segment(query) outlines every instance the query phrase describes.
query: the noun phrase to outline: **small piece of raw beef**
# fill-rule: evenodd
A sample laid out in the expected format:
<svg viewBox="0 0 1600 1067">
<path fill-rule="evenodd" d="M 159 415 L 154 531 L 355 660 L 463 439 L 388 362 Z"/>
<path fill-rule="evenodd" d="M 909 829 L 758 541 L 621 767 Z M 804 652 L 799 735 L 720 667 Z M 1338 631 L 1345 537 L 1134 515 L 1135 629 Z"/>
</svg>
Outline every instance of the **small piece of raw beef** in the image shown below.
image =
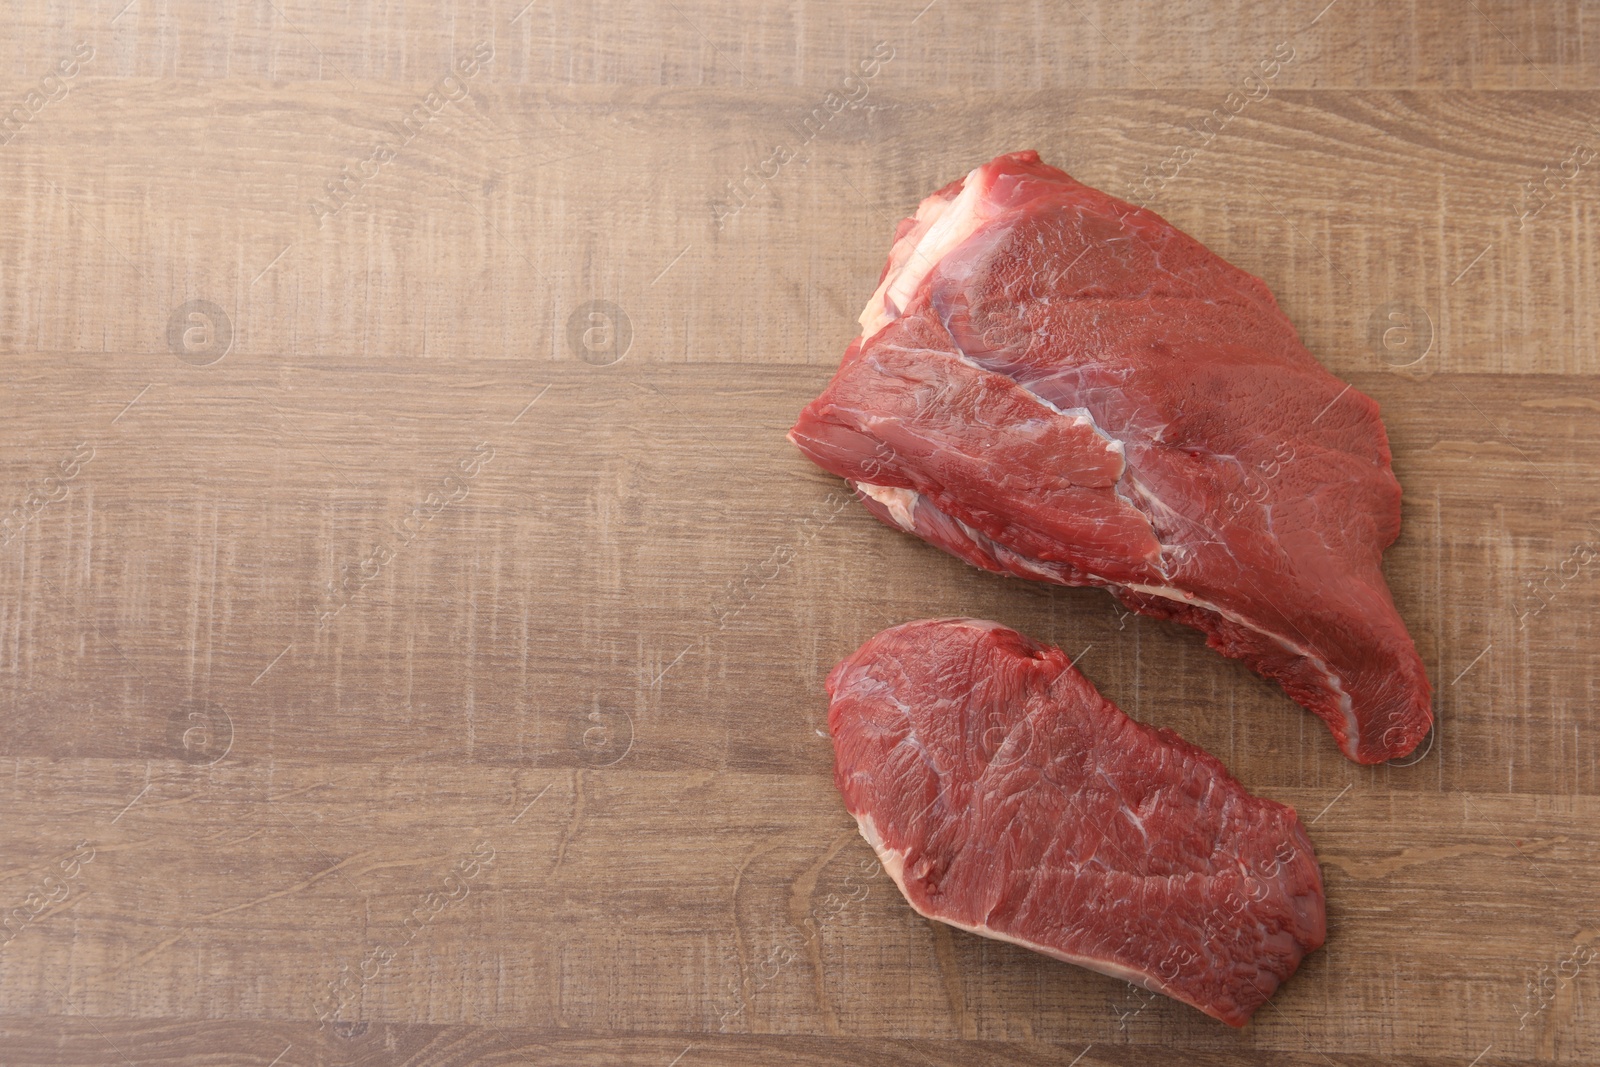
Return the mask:
<svg viewBox="0 0 1600 1067">
<path fill-rule="evenodd" d="M 1064 584 L 1105 586 L 1132 610 L 1197 626 L 1219 652 L 1243 660 L 1324 720 L 1348 758 L 1370 764 L 1410 753 L 1431 727 L 1430 690 L 1423 666 L 1380 571 L 1381 553 L 1399 534 L 1400 494 L 1377 404 L 1319 366 L 1260 280 L 1230 265 L 1153 213 L 1094 190 L 1024 152 L 999 157 L 924 200 L 915 218 L 902 221 L 880 285 L 861 317 L 863 328 L 828 388 L 801 415 L 789 438 L 821 467 L 850 481 L 874 515 L 988 570 Z"/>
<path fill-rule="evenodd" d="M 1043 647 L 994 622 L 955 619 L 912 622 L 880 633 L 835 668 L 828 678 L 836 783 L 862 832 L 915 911 L 961 929 L 1013 943 L 1168 995 L 1232 1025 L 1241 1026 L 1325 939 L 1325 911 L 1320 871 L 1307 835 L 1292 808 L 1250 795 L 1217 759 L 1171 732 L 1134 722 L 1099 694 L 1058 649 Z"/>
</svg>

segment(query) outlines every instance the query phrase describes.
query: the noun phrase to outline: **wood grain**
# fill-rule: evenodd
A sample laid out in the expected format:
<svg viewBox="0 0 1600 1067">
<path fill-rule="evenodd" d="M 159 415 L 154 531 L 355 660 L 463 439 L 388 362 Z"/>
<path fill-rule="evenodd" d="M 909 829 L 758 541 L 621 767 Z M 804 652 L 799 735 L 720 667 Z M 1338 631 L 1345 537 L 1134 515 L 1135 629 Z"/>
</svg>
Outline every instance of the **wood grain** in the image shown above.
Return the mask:
<svg viewBox="0 0 1600 1067">
<path fill-rule="evenodd" d="M 1600 8 L 1583 2 L 1120 4 L 666 3 L 51 4 L 25 0 L 0 15 L 0 118 L 0 768 L 0 1064 L 707 1064 L 1402 1065 L 1589 1064 L 1600 1047 L 1597 678 L 1600 598 L 1600 337 L 1596 324 Z M 994 154 L 1030 146 L 1090 183 L 1149 204 L 1270 285 L 1321 360 L 1382 404 L 1405 497 L 1405 525 L 1386 570 L 1437 687 L 1432 744 L 1407 766 L 1356 767 L 1281 693 L 1182 630 L 1123 615 L 1102 592 L 1046 588 L 984 574 L 879 525 L 782 439 L 795 413 L 826 381 L 878 272 L 893 225 L 924 194 Z M 835 661 L 885 625 L 949 613 L 992 617 L 1070 650 L 1110 699 L 1211 749 L 1248 785 L 1303 812 L 1328 879 L 1331 939 L 1249 1028 L 1237 1033 L 1127 985 L 917 919 L 874 865 L 833 791 L 821 681 Z M 862 99 L 827 110 L 863 57 L 888 48 Z M 779 146 L 797 156 L 767 179 L 753 176 Z M 1230 92 L 1250 99 L 1214 129 Z"/>
</svg>

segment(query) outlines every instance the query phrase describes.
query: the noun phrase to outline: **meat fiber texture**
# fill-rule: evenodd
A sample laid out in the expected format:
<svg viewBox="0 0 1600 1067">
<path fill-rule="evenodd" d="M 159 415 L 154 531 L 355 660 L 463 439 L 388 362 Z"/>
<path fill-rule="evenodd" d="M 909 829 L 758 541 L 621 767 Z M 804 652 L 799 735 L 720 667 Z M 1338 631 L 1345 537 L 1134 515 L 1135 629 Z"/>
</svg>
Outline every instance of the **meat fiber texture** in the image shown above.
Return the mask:
<svg viewBox="0 0 1600 1067">
<path fill-rule="evenodd" d="M 1058 649 L 1044 647 L 997 623 L 967 619 L 910 622 L 878 634 L 834 669 L 827 682 L 838 787 L 868 842 L 915 911 L 964 930 L 1018 944 L 1173 997 L 1231 1025 L 1241 1026 L 1325 939 L 1325 905 L 1320 873 L 1308 836 L 1292 808 L 1250 795 L 1217 759 L 1173 733 L 1133 721 L 1100 695 Z"/>
<path fill-rule="evenodd" d="M 1097 191 L 1023 152 L 999 157 L 929 197 L 900 226 L 882 278 L 834 379 L 800 416 L 789 437 L 814 463 L 848 480 L 876 516 L 987 570 L 1063 584 L 1103 586 L 1138 613 L 1195 625 L 1222 654 L 1243 660 L 1325 721 L 1345 756 L 1366 764 L 1410 753 L 1431 727 L 1430 690 L 1423 665 L 1380 572 L 1381 554 L 1400 531 L 1400 492 L 1376 403 L 1329 373 L 1309 354 L 1266 287 L 1151 212 Z"/>
</svg>

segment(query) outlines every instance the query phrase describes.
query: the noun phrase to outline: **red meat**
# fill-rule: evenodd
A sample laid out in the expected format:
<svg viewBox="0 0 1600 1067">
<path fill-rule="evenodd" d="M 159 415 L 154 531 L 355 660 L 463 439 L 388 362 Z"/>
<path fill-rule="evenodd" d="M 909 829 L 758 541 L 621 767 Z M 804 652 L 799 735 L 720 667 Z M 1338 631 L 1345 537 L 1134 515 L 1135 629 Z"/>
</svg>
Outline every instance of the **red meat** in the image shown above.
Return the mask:
<svg viewBox="0 0 1600 1067">
<path fill-rule="evenodd" d="M 1382 577 L 1381 554 L 1399 533 L 1400 492 L 1376 403 L 1320 367 L 1261 281 L 1227 263 L 1150 211 L 1098 192 L 1024 152 L 1000 157 L 924 200 L 915 217 L 902 222 L 880 285 L 833 381 L 801 414 L 790 439 L 820 466 L 850 481 L 876 516 L 989 570 L 1064 584 L 1104 586 L 1134 611 L 1199 627 L 1214 649 L 1248 663 L 1325 721 L 1346 756 L 1371 764 L 1409 753 L 1432 726 L 1426 671 Z"/>
<path fill-rule="evenodd" d="M 968 931 L 1018 944 L 1176 998 L 1234 1026 L 1241 1026 L 1324 940 L 1326 927 L 1321 873 L 1305 831 L 1292 808 L 1250 795 L 1218 760 L 1169 731 L 1139 724 L 1103 698 L 1058 649 L 1042 647 L 997 623 L 960 619 L 912 622 L 878 634 L 831 672 L 829 726 L 836 750 L 836 783 L 866 839 L 917 912 Z"/>
</svg>

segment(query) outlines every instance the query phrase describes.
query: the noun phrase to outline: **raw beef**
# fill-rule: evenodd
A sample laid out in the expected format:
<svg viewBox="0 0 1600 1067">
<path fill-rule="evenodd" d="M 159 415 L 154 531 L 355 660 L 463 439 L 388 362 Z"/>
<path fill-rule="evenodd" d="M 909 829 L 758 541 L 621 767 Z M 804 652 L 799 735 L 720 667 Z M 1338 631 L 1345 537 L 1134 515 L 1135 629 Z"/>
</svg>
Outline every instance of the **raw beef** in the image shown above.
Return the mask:
<svg viewBox="0 0 1600 1067">
<path fill-rule="evenodd" d="M 981 935 L 1015 943 L 1176 998 L 1234 1026 L 1241 1026 L 1325 939 L 1325 913 L 1320 871 L 1308 838 L 1293 809 L 1249 794 L 1218 760 L 1171 732 L 1137 723 L 1103 698 L 1058 649 L 1042 647 L 995 622 L 958 619 L 912 622 L 880 633 L 834 669 L 827 681 L 838 787 L 864 835 L 913 908 L 923 915 Z"/>
<path fill-rule="evenodd" d="M 1070 585 L 1103 585 L 1134 611 L 1199 627 L 1217 651 L 1243 660 L 1325 721 L 1345 755 L 1369 764 L 1407 754 L 1426 735 L 1432 722 L 1427 675 L 1380 571 L 1381 553 L 1399 534 L 1400 494 L 1377 404 L 1319 366 L 1261 281 L 1230 265 L 1153 213 L 1094 190 L 1024 152 L 999 157 L 924 200 L 915 217 L 901 222 L 884 274 L 834 380 L 801 415 L 789 437 L 818 465 L 849 480 L 873 514 L 988 570 Z"/>
</svg>

